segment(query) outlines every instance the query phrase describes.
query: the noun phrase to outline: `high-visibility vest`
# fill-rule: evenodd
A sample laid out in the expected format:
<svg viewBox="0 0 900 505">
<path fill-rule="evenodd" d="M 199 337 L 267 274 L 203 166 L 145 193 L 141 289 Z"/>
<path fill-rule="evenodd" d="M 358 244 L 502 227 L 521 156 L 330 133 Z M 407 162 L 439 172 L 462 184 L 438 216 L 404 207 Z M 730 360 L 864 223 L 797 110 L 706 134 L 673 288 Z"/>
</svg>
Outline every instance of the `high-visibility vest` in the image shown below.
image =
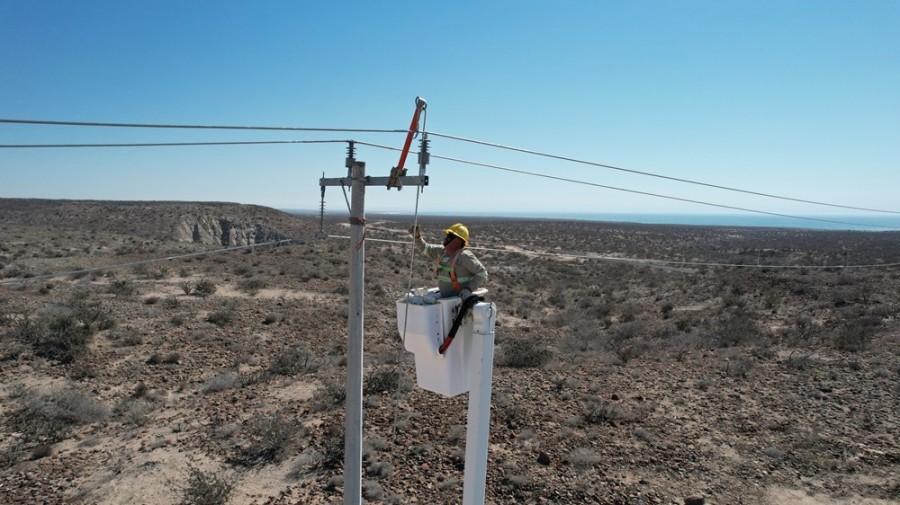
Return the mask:
<svg viewBox="0 0 900 505">
<path fill-rule="evenodd" d="M 463 249 L 460 249 L 450 258 L 449 265 L 444 265 L 444 259 L 447 257 L 442 257 L 436 260 L 436 265 L 435 269 L 437 274 L 438 280 L 442 282 L 451 283 L 454 289 L 459 293 L 462 289 L 462 283 L 466 283 L 471 281 L 474 278 L 470 276 L 457 277 L 455 270 L 455 265 Z"/>
</svg>

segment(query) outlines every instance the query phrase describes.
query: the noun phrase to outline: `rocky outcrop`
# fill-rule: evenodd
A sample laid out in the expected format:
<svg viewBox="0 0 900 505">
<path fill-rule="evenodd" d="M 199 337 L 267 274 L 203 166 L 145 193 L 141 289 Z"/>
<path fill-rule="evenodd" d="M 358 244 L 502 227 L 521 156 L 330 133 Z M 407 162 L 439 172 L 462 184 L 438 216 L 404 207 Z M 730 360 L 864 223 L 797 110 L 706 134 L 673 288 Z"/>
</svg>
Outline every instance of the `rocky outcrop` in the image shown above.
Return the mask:
<svg viewBox="0 0 900 505">
<path fill-rule="evenodd" d="M 198 217 L 194 219 L 186 218 L 179 223 L 174 234 L 177 240 L 228 246 L 235 246 L 248 245 L 286 239 L 287 237 L 263 224 L 246 222 L 232 219 L 207 215 Z"/>
<path fill-rule="evenodd" d="M 15 199 L 0 198 L 0 229 L 15 226 L 41 226 L 60 234 L 69 234 L 73 228 L 94 235 L 112 234 L 159 241 L 175 240 L 220 245 L 248 245 L 304 235 L 311 229 L 310 222 L 279 210 L 255 205 L 221 202 L 108 201 L 75 200 Z"/>
</svg>

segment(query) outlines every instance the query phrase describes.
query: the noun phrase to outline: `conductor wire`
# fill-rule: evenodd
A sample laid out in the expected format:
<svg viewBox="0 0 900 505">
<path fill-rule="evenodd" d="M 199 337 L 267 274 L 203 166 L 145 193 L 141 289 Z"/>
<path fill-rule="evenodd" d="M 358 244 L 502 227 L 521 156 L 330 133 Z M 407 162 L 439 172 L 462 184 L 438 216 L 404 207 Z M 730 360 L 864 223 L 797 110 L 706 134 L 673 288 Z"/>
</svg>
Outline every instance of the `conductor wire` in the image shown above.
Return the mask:
<svg viewBox="0 0 900 505">
<path fill-rule="evenodd" d="M 618 171 L 700 186 L 776 199 L 844 209 L 900 215 L 900 211 L 886 210 L 836 204 L 783 196 L 702 182 L 693 180 L 615 166 L 521 148 L 434 132 L 428 132 L 434 136 L 491 147 L 563 161 L 609 169 Z"/>
<path fill-rule="evenodd" d="M 891 229 L 900 229 L 896 226 L 867 224 L 787 214 L 715 203 L 625 188 L 600 184 L 576 179 L 568 178 L 501 166 L 497 165 L 432 154 L 432 157 L 438 159 L 525 175 L 545 178 L 559 181 L 648 196 L 726 209 L 793 219 L 868 228 Z M 395 149 L 388 146 L 363 142 L 357 143 L 383 149 Z"/>
<path fill-rule="evenodd" d="M 384 129 L 338 128 L 308 127 L 247 126 L 233 125 L 206 125 L 172 124 L 124 123 L 102 122 L 61 121 L 19 119 L 8 119 L 0 118 L 0 123 L 60 126 L 114 127 L 119 128 L 143 128 L 166 129 L 200 129 L 278 131 L 302 131 L 335 132 L 380 133 L 406 133 L 406 130 Z"/>
<path fill-rule="evenodd" d="M 0 144 L 0 148 L 6 149 L 25 148 L 98 148 L 121 147 L 168 147 L 191 146 L 211 146 L 234 145 L 255 145 L 278 144 L 305 144 L 328 143 L 344 143 L 348 140 L 287 140 L 285 141 L 248 141 L 194 142 L 170 142 L 148 143 L 108 143 L 86 144 Z"/>
</svg>

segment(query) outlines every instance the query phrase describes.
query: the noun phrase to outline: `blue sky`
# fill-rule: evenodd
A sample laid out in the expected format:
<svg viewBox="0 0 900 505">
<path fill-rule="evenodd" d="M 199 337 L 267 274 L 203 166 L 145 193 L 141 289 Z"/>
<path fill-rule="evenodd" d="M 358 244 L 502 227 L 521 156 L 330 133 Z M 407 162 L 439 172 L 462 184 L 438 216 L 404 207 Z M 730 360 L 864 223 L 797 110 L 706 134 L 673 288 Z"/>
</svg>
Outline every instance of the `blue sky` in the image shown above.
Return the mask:
<svg viewBox="0 0 900 505">
<path fill-rule="evenodd" d="M 0 118 L 95 122 L 406 129 L 418 94 L 428 99 L 426 130 L 667 176 L 809 200 L 898 211 L 900 179 L 900 1 L 742 1 L 618 2 L 606 1 L 388 2 L 0 1 Z M 221 147 L 0 149 L 0 197 L 142 200 L 217 200 L 290 208 L 318 208 L 318 178 L 344 175 L 344 144 Z M 427 170 L 432 182 L 420 197 L 421 212 L 723 213 L 722 209 L 433 159 Z M 686 199 L 788 214 L 846 214 L 850 212 L 736 193 L 432 137 L 432 154 Z M 231 141 L 345 139 L 402 147 L 403 134 L 126 129 L 0 124 L 0 144 Z M 367 190 L 367 211 L 413 212 L 415 191 Z M 400 155 L 393 151 L 362 146 L 357 153 L 371 175 L 386 175 Z M 347 212 L 339 188 L 328 188 L 326 208 L 331 212 Z M 406 167 L 416 169 L 413 155 Z"/>
</svg>

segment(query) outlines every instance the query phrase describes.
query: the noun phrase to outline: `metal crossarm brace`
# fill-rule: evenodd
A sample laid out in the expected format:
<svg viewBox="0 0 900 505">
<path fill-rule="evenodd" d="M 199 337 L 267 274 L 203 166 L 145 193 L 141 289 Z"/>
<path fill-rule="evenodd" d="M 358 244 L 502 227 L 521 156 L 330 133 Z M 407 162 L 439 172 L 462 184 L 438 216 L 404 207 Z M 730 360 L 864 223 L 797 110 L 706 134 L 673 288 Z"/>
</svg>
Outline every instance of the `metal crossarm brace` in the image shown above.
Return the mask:
<svg viewBox="0 0 900 505">
<path fill-rule="evenodd" d="M 397 179 L 405 186 L 428 186 L 429 179 L 428 176 L 404 176 Z M 352 183 L 352 179 L 348 177 L 342 178 L 320 178 L 320 186 L 338 186 L 351 187 Z M 367 176 L 364 178 L 366 186 L 385 186 L 391 178 L 387 177 L 373 177 Z"/>
</svg>

